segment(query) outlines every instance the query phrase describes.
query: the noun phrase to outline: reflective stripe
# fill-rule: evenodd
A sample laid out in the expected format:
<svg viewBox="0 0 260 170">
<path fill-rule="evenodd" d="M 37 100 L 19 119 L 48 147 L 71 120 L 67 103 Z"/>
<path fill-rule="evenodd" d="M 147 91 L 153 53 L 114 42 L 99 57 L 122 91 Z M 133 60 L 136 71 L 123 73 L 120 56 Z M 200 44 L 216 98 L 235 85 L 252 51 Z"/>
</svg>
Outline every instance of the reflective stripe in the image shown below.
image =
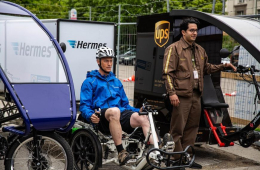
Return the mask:
<svg viewBox="0 0 260 170">
<path fill-rule="evenodd" d="M 167 75 L 167 78 L 170 88 L 173 89 L 173 84 L 172 86 L 171 80 L 169 75 Z"/>
<path fill-rule="evenodd" d="M 168 68 L 171 55 L 172 47 L 171 47 L 168 54 L 167 59 L 166 65 L 165 66 L 165 70 L 164 70 L 166 75 Z"/>
</svg>

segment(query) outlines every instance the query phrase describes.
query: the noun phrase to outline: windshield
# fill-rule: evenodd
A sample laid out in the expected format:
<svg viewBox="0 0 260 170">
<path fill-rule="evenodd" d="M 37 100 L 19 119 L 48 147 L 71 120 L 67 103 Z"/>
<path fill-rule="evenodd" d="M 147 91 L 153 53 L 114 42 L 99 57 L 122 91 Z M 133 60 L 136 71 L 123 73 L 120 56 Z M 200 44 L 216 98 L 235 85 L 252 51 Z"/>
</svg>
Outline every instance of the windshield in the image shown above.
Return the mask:
<svg viewBox="0 0 260 170">
<path fill-rule="evenodd" d="M 250 19 L 232 17 L 217 15 L 211 15 L 211 16 L 216 18 L 232 28 L 233 29 L 239 33 L 244 36 L 244 38 L 251 42 L 253 46 L 254 46 L 258 49 L 260 49 L 260 40 L 259 42 L 260 36 L 260 22 L 256 20 L 248 20 Z M 236 40 L 236 37 L 232 37 L 235 38 Z M 243 42 L 238 42 L 241 43 Z"/>
<path fill-rule="evenodd" d="M 67 82 L 67 78 L 64 69 L 63 65 L 60 59 L 60 56 L 55 47 L 53 43 L 45 32 L 38 25 L 31 17 L 17 16 L 6 15 L 0 14 L 0 63 L 1 67 L 11 83 L 30 83 L 34 82 L 47 83 L 63 83 Z"/>
</svg>

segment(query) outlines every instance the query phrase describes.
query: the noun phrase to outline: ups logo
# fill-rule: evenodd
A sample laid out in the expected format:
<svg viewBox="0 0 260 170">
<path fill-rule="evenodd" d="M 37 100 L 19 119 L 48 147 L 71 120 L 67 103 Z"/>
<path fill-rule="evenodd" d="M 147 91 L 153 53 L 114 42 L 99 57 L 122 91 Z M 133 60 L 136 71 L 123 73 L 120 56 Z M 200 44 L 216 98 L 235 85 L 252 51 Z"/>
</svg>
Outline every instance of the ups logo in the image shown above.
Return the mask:
<svg viewBox="0 0 260 170">
<path fill-rule="evenodd" d="M 156 44 L 160 47 L 162 47 L 168 42 L 169 38 L 170 22 L 166 21 L 160 21 L 155 24 L 155 30 L 154 39 Z"/>
</svg>

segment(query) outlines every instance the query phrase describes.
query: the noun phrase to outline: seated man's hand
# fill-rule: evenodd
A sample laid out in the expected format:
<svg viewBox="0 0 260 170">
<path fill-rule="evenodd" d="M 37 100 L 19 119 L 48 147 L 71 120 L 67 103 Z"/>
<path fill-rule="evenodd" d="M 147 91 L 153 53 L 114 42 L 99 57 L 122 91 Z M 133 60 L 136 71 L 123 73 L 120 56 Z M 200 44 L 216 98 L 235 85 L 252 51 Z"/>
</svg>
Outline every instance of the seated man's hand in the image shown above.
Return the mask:
<svg viewBox="0 0 260 170">
<path fill-rule="evenodd" d="M 90 118 L 92 122 L 93 123 L 98 124 L 100 120 L 96 114 L 100 114 L 100 112 L 95 112 L 97 113 L 92 114 L 91 118 Z"/>
</svg>

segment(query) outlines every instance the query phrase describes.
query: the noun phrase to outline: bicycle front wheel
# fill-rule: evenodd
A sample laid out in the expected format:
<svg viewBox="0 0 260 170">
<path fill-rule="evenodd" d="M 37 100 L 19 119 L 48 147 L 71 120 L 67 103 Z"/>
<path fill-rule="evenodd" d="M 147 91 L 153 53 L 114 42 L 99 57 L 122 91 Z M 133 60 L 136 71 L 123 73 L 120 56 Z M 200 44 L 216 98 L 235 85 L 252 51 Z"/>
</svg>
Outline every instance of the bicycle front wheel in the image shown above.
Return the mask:
<svg viewBox="0 0 260 170">
<path fill-rule="evenodd" d="M 5 170 L 73 170 L 73 155 L 70 148 L 69 144 L 61 137 L 58 134 L 50 132 L 52 133 L 41 133 L 42 138 L 39 138 L 38 156 L 36 156 L 34 147 L 35 147 L 34 143 L 34 139 L 32 134 L 28 135 L 17 140 L 10 148 L 6 157 Z"/>
</svg>

